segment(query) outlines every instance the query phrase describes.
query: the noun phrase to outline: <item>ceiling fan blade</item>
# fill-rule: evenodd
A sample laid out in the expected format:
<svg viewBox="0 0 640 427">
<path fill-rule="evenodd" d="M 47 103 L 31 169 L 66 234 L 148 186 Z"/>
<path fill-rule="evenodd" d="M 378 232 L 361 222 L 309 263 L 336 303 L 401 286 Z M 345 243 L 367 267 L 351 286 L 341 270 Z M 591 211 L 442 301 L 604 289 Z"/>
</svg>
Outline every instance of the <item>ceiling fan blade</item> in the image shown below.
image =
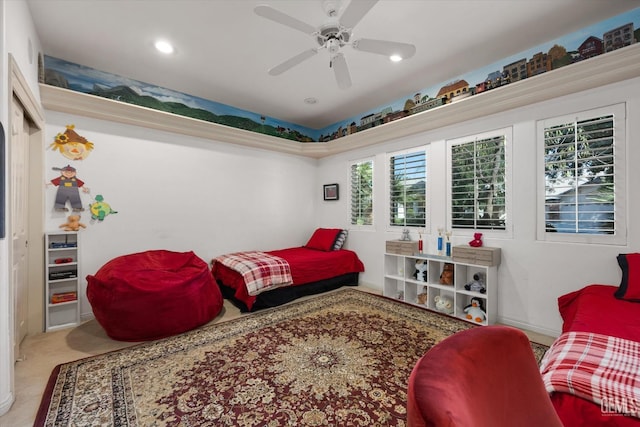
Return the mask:
<svg viewBox="0 0 640 427">
<path fill-rule="evenodd" d="M 354 49 L 371 53 L 389 56 L 394 55 L 399 55 L 404 59 L 410 58 L 414 55 L 416 50 L 415 46 L 411 44 L 387 41 L 370 39 L 360 39 L 353 42 L 352 46 Z"/>
<path fill-rule="evenodd" d="M 350 87 L 352 83 L 346 61 L 345 57 L 341 52 L 332 57 L 331 65 L 334 70 L 335 77 L 339 88 L 346 89 Z"/>
<path fill-rule="evenodd" d="M 254 8 L 254 12 L 258 15 L 273 21 L 308 34 L 313 34 L 317 31 L 316 28 L 306 23 L 266 5 L 260 5 Z"/>
<path fill-rule="evenodd" d="M 340 24 L 344 27 L 348 29 L 354 28 L 357 24 L 379 0 L 351 0 L 350 2 L 344 11 L 340 19 Z"/>
<path fill-rule="evenodd" d="M 268 72 L 270 75 L 275 76 L 280 74 L 317 54 L 317 49 L 310 49 L 295 56 L 272 68 Z"/>
</svg>

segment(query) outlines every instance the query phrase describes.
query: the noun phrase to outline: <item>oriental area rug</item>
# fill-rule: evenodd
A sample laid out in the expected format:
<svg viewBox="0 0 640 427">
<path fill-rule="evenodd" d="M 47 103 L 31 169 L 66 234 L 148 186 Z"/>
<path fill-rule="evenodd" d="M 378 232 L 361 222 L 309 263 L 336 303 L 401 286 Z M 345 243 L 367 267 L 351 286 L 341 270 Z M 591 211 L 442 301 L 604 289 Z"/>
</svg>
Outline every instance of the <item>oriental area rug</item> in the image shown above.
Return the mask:
<svg viewBox="0 0 640 427">
<path fill-rule="evenodd" d="M 343 289 L 303 301 L 246 315 L 240 318 L 206 326 L 180 335 L 60 365 L 54 369 L 36 419 L 35 426 L 406 426 L 406 392 L 409 376 L 416 362 L 429 348 L 453 333 L 477 326 L 387 298 L 352 289 Z M 547 347 L 532 343 L 539 360 Z"/>
</svg>

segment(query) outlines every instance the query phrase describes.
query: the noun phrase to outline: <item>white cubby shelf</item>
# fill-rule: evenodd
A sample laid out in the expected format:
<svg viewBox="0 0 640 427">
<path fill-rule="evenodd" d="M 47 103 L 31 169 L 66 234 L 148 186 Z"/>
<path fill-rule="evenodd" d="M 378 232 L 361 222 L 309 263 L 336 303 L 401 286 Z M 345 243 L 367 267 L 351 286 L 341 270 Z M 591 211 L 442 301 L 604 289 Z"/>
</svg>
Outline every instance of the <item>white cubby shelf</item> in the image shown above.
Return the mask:
<svg viewBox="0 0 640 427">
<path fill-rule="evenodd" d="M 497 292 L 498 278 L 497 273 L 498 265 L 487 265 L 456 261 L 451 257 L 437 255 L 416 253 L 411 255 L 391 253 L 386 252 L 384 256 L 384 274 L 383 295 L 392 298 L 427 309 L 440 312 L 475 324 L 486 325 L 495 323 L 497 310 Z M 480 298 L 487 317 L 480 322 L 473 319 L 468 319 L 465 309 L 471 302 L 472 298 Z M 447 313 L 436 309 L 435 296 L 448 297 L 452 302 L 452 313 Z M 446 264 L 453 264 L 453 284 L 440 284 L 440 277 Z M 427 280 L 423 281 L 415 279 L 416 265 L 417 261 L 427 261 Z M 485 293 L 466 289 L 465 285 L 472 283 L 476 274 L 484 281 Z M 427 293 L 424 303 L 419 300 L 419 295 Z"/>
</svg>

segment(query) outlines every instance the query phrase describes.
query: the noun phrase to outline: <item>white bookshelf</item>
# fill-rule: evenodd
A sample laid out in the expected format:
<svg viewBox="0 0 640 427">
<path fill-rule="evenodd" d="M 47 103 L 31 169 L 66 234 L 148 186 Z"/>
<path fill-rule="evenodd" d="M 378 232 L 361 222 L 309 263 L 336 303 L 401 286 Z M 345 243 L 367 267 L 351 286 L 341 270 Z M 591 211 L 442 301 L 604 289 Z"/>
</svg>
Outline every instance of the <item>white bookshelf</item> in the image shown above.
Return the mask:
<svg viewBox="0 0 640 427">
<path fill-rule="evenodd" d="M 78 232 L 51 232 L 45 234 L 45 331 L 47 332 L 77 325 L 80 319 L 79 300 L 79 245 Z"/>
<path fill-rule="evenodd" d="M 425 254 L 399 254 L 386 252 L 384 256 L 384 277 L 383 294 L 388 297 L 394 298 L 420 307 L 437 311 L 434 299 L 436 295 L 450 298 L 453 303 L 453 312 L 448 315 L 476 324 L 486 325 L 495 323 L 497 310 L 497 292 L 498 280 L 497 273 L 499 258 L 495 261 L 496 265 L 484 265 L 479 263 L 454 261 L 453 257 Z M 472 319 L 467 319 L 465 309 L 474 297 L 482 300 L 486 314 L 485 320 L 479 323 Z M 440 284 L 440 277 L 446 263 L 452 264 L 454 273 L 453 284 Z M 483 293 L 465 289 L 465 285 L 473 282 L 475 274 L 479 274 L 484 282 L 486 292 Z M 416 261 L 427 261 L 427 281 L 417 280 L 414 276 Z M 426 292 L 427 296 L 424 305 L 418 301 L 418 296 Z"/>
</svg>

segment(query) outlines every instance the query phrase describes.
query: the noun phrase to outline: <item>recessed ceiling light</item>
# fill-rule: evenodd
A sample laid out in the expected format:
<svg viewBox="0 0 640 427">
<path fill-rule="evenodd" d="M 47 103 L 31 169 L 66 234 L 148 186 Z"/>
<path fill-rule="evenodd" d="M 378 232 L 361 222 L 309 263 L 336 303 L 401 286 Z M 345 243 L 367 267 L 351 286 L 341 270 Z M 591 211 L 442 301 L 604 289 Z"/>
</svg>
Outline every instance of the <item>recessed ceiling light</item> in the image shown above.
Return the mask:
<svg viewBox="0 0 640 427">
<path fill-rule="evenodd" d="M 391 55 L 389 59 L 393 62 L 398 62 L 402 61 L 403 58 L 399 55 Z"/>
<path fill-rule="evenodd" d="M 172 45 L 168 42 L 163 40 L 160 40 L 155 42 L 155 48 L 159 51 L 165 54 L 170 54 L 174 52 L 174 49 Z"/>
<path fill-rule="evenodd" d="M 317 99 L 313 97 L 309 97 L 304 99 L 304 103 L 312 105 L 318 103 L 318 99 Z"/>
</svg>

